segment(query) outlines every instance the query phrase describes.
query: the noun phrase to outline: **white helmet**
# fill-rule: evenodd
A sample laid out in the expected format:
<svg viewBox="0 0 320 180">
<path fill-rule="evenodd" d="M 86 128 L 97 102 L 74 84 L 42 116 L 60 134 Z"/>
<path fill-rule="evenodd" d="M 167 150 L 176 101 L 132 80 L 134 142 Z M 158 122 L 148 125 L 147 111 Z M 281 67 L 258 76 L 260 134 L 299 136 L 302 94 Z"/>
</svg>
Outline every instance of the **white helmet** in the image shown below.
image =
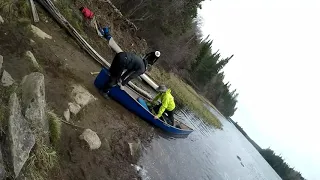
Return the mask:
<svg viewBox="0 0 320 180">
<path fill-rule="evenodd" d="M 161 54 L 160 51 L 155 51 L 155 56 L 159 58 Z"/>
</svg>

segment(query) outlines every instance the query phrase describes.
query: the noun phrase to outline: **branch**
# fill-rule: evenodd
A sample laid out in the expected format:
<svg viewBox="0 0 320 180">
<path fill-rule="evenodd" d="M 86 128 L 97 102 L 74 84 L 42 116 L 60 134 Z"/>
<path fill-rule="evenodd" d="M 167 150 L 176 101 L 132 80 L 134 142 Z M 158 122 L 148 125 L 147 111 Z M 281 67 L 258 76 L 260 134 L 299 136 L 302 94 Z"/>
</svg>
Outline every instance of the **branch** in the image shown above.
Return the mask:
<svg viewBox="0 0 320 180">
<path fill-rule="evenodd" d="M 139 8 L 145 1 L 146 0 L 141 0 L 139 4 L 135 6 L 133 10 L 130 11 L 132 12 L 128 13 L 130 14 L 126 16 L 128 17 L 130 17 L 139 9 L 141 8 Z"/>
<path fill-rule="evenodd" d="M 152 15 L 150 14 L 149 13 L 150 12 L 146 12 L 141 18 L 135 19 L 131 19 L 131 21 L 144 21 L 150 18 Z M 147 16 L 148 13 L 149 15 Z"/>
</svg>

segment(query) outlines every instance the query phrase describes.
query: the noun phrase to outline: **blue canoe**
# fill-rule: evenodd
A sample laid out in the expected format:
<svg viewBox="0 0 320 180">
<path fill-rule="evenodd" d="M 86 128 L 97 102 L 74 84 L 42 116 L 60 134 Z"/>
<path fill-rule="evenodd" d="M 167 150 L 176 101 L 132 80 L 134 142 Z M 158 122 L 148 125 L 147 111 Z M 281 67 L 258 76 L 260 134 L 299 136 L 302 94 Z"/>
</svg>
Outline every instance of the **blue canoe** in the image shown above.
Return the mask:
<svg viewBox="0 0 320 180">
<path fill-rule="evenodd" d="M 114 86 L 109 92 L 109 96 L 120 103 L 121 104 L 126 108 L 140 117 L 150 123 L 154 125 L 167 132 L 178 135 L 187 135 L 194 131 L 192 129 L 178 120 L 176 118 L 175 121 L 175 126 L 172 126 L 168 124 L 163 120 L 158 119 L 154 119 L 154 115 L 150 112 L 143 98 L 137 93 L 133 90 L 125 86 L 123 90 L 121 90 L 119 86 Z M 108 71 L 108 70 L 104 68 L 101 71 L 95 80 L 94 84 L 100 91 L 107 82 L 109 78 Z"/>
</svg>

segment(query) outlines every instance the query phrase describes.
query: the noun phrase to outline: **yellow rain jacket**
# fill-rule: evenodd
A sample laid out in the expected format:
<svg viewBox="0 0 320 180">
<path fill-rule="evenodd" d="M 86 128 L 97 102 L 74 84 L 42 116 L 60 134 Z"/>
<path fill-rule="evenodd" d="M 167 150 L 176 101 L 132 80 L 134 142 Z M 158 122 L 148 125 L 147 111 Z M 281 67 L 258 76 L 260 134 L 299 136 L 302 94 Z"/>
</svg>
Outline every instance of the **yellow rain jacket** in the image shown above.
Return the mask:
<svg viewBox="0 0 320 180">
<path fill-rule="evenodd" d="M 166 92 L 157 94 L 157 96 L 152 100 L 152 104 L 154 104 L 159 98 L 161 102 L 161 106 L 157 115 L 158 118 L 160 118 L 165 110 L 171 111 L 175 109 L 175 105 L 174 98 L 171 94 L 171 90 L 169 88 Z"/>
</svg>

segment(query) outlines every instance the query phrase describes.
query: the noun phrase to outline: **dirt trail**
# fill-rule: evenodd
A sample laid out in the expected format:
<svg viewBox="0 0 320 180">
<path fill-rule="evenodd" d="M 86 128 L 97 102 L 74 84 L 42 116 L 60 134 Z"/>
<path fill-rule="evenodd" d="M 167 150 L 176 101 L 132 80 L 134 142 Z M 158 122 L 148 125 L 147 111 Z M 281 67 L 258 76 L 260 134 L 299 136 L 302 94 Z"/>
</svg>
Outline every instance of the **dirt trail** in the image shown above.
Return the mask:
<svg viewBox="0 0 320 180">
<path fill-rule="evenodd" d="M 4 67 L 13 77 L 17 82 L 21 81 L 22 77 L 35 70 L 24 54 L 29 50 L 33 53 L 41 67 L 45 76 L 46 90 L 46 97 L 48 106 L 56 112 L 59 116 L 63 117 L 63 112 L 67 109 L 67 105 L 70 100 L 71 85 L 75 83 L 84 85 L 98 100 L 90 104 L 86 107 L 76 116 L 70 118 L 72 123 L 91 129 L 97 132 L 102 142 L 102 146 L 98 150 L 90 151 L 81 143 L 78 137 L 82 133 L 82 129 L 77 129 L 71 126 L 63 124 L 62 131 L 61 143 L 58 149 L 60 159 L 60 163 L 58 168 L 51 173 L 50 179 L 71 179 L 77 180 L 88 179 L 92 180 L 105 179 L 131 179 L 138 178 L 130 164 L 136 163 L 137 159 L 130 156 L 128 142 L 132 142 L 139 139 L 144 143 L 148 143 L 152 137 L 153 129 L 150 125 L 143 121 L 116 102 L 112 100 L 107 100 L 103 99 L 93 85 L 94 77 L 89 72 L 100 71 L 101 67 L 76 44 L 69 35 L 54 22 L 47 14 L 40 10 L 40 16 L 41 22 L 35 25 L 53 37 L 52 40 L 47 39 L 45 40 L 34 37 L 28 28 L 28 22 L 20 21 L 2 24 L 0 30 L 0 54 L 4 56 Z M 142 53 L 146 49 L 143 45 L 138 46 L 139 42 L 144 43 L 138 37 L 134 37 L 131 32 L 125 29 L 126 25 L 122 25 L 120 21 L 114 21 L 111 10 L 104 6 L 104 10 L 100 17 L 105 17 L 102 19 L 113 28 L 115 34 L 115 38 L 122 36 L 117 40 L 123 49 Z M 85 33 L 90 37 L 93 46 L 103 57 L 109 61 L 113 59 L 114 54 L 104 41 L 95 34 L 94 30 L 84 29 Z M 107 4 L 100 4 L 100 8 Z M 34 43 L 30 42 L 30 38 L 34 40 Z"/>
</svg>

